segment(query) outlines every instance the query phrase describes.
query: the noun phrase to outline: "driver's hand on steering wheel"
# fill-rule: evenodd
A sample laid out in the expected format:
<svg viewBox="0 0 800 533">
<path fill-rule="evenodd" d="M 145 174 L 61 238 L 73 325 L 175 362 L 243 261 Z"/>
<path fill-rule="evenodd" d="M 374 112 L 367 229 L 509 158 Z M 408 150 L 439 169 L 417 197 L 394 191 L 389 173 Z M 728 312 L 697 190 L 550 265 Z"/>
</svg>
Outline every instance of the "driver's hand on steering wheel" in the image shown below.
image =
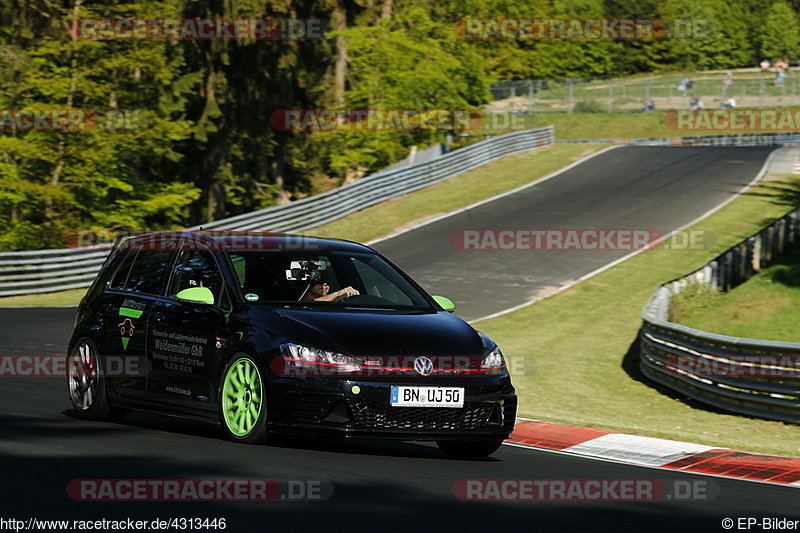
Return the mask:
<svg viewBox="0 0 800 533">
<path fill-rule="evenodd" d="M 359 291 L 355 289 L 350 286 L 336 291 L 336 300 L 346 298 L 359 295 Z"/>
</svg>

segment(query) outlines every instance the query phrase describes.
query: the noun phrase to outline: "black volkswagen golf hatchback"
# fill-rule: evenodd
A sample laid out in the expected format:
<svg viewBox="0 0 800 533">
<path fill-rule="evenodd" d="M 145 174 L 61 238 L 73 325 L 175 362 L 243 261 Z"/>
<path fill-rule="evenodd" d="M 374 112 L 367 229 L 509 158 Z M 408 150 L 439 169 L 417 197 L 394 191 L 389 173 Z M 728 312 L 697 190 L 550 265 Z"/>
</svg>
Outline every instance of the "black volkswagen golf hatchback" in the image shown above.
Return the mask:
<svg viewBox="0 0 800 533">
<path fill-rule="evenodd" d="M 358 437 L 435 441 L 450 457 L 482 457 L 493 453 L 514 428 L 517 400 L 502 353 L 491 340 L 451 313 L 455 306 L 445 297 L 428 295 L 413 279 L 371 248 L 351 242 L 302 236 L 193 232 L 141 234 L 118 241 L 78 309 L 75 328 L 70 343 L 69 395 L 78 416 L 94 419 L 114 418 L 133 408 L 218 422 L 231 440 L 251 443 L 263 441 L 269 432 L 338 437 Z"/>
</svg>

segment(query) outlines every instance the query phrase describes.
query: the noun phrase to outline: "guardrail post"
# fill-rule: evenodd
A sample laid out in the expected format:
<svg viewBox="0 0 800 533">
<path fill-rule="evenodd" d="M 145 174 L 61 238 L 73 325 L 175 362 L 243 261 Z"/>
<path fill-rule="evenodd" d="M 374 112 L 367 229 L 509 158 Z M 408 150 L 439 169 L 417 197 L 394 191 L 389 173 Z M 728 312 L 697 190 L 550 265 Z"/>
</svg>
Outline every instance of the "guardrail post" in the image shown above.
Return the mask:
<svg viewBox="0 0 800 533">
<path fill-rule="evenodd" d="M 755 272 L 759 272 L 761 269 L 761 255 L 762 243 L 760 238 L 756 237 L 753 239 L 752 262 L 752 267 Z"/>
<path fill-rule="evenodd" d="M 710 286 L 714 291 L 720 290 L 719 281 L 719 262 L 715 260 L 709 263 L 711 270 Z"/>
<path fill-rule="evenodd" d="M 787 222 L 784 218 L 778 221 L 778 229 L 777 227 L 778 234 L 777 251 L 779 254 L 784 252 L 785 248 L 786 240 L 786 228 Z"/>
<path fill-rule="evenodd" d="M 774 257 L 775 245 L 774 230 L 773 226 L 770 226 L 765 229 L 765 233 L 764 237 L 766 240 L 765 252 L 766 252 L 765 260 L 767 263 L 771 263 Z"/>
</svg>

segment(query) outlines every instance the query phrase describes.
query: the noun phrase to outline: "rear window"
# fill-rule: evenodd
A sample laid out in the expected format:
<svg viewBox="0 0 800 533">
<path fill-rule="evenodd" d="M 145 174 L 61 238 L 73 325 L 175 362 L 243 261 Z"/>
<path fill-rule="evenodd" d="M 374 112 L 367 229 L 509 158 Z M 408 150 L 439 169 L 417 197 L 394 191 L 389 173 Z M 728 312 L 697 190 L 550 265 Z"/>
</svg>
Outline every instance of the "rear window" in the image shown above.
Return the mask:
<svg viewBox="0 0 800 533">
<path fill-rule="evenodd" d="M 125 286 L 125 290 L 151 294 L 159 294 L 165 273 L 170 264 L 170 260 L 172 255 L 172 251 L 140 251 L 137 255 L 130 269 Z"/>
<path fill-rule="evenodd" d="M 112 289 L 124 290 L 127 280 L 131 265 L 136 257 L 136 252 L 120 251 L 119 254 L 123 256 L 118 268 L 110 285 L 111 290 Z"/>
</svg>

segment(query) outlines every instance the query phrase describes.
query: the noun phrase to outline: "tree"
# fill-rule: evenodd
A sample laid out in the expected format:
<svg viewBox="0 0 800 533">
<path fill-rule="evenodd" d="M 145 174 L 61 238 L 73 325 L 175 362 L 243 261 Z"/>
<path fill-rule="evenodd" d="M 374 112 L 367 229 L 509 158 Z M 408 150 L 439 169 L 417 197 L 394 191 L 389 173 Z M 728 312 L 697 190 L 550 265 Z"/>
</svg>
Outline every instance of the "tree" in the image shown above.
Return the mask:
<svg viewBox="0 0 800 533">
<path fill-rule="evenodd" d="M 777 0 L 767 9 L 761 31 L 756 35 L 760 46 L 760 55 L 765 58 L 772 59 L 779 59 L 784 58 L 793 59 L 797 57 L 798 49 L 800 42 L 800 32 L 798 28 L 798 15 L 784 0 Z"/>
<path fill-rule="evenodd" d="M 348 79 L 351 87 L 345 94 L 344 109 L 399 110 L 428 110 L 432 109 L 473 111 L 488 100 L 488 86 L 480 58 L 468 43 L 456 37 L 431 18 L 428 12 L 419 6 L 394 6 L 393 18 L 380 18 L 375 26 L 361 26 L 332 34 L 332 38 L 344 37 L 348 44 Z M 348 181 L 388 165 L 405 155 L 410 146 L 430 144 L 444 139 L 445 131 L 380 131 L 358 130 L 325 132 L 313 134 L 314 146 L 325 155 L 324 170 Z"/>
<path fill-rule="evenodd" d="M 190 185 L 175 179 L 162 179 L 180 158 L 173 145 L 188 134 L 188 124 L 174 106 L 162 101 L 163 91 L 169 92 L 183 61 L 180 55 L 172 54 L 173 44 L 156 41 L 102 41 L 80 40 L 69 33 L 69 21 L 80 18 L 124 17 L 143 12 L 143 6 L 132 2 L 126 5 L 93 3 L 90 9 L 77 0 L 65 9 L 46 1 L 32 7 L 23 15 L 34 19 L 35 37 L 7 29 L 3 34 L 15 36 L 13 42 L 5 41 L 3 50 L 20 53 L 21 61 L 4 63 L 16 80 L 15 90 L 4 93 L 1 107 L 7 109 L 78 109 L 100 114 L 114 111 L 145 119 L 147 123 L 127 124 L 133 129 L 92 128 L 92 121 L 85 121 L 82 131 L 13 131 L 0 136 L 0 230 L 3 248 L 22 248 L 64 245 L 64 231 L 97 226 L 147 228 L 187 223 L 185 208 L 199 193 Z M 146 7 L 157 16 L 174 16 L 173 4 L 152 2 Z"/>
<path fill-rule="evenodd" d="M 668 40 L 663 59 L 665 64 L 695 70 L 740 67 L 750 64 L 753 51 L 747 36 L 748 32 L 747 23 L 750 14 L 741 3 L 728 3 L 724 0 L 707 0 L 701 3 L 694 0 L 670 0 L 663 8 L 663 13 L 666 20 L 686 21 L 691 29 L 687 34 Z"/>
</svg>

